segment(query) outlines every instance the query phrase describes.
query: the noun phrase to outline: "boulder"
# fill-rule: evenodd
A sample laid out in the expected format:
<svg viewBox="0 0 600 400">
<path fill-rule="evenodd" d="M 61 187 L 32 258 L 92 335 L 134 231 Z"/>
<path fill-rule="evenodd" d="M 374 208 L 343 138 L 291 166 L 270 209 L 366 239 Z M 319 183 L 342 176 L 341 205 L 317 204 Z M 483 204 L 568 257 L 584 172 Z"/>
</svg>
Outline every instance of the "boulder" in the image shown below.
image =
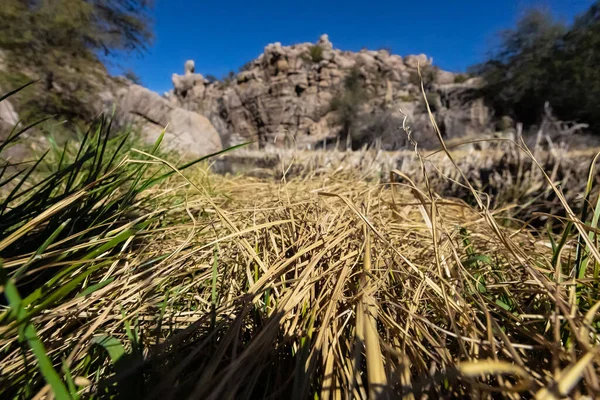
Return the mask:
<svg viewBox="0 0 600 400">
<path fill-rule="evenodd" d="M 184 65 L 184 71 L 185 75 L 190 75 L 195 73 L 195 61 L 193 60 L 187 60 Z"/>
<path fill-rule="evenodd" d="M 405 69 L 405 65 L 403 60 L 401 56 L 393 54 L 388 57 L 382 60 L 386 67 L 391 69 L 394 70 L 401 70 Z"/>
<path fill-rule="evenodd" d="M 119 119 L 122 124 L 132 125 L 141 132 L 143 140 L 149 144 L 154 143 L 162 131 L 166 128 L 163 144 L 163 148 L 177 152 L 184 158 L 195 158 L 204 156 L 222 149 L 221 140 L 218 133 L 208 119 L 197 113 L 172 105 L 168 100 L 149 90 L 137 85 L 133 85 L 119 92 Z"/>
<path fill-rule="evenodd" d="M 3 127 L 9 130 L 13 128 L 19 121 L 19 117 L 17 113 L 12 105 L 7 98 L 0 102 L 0 131 Z"/>
<path fill-rule="evenodd" d="M 370 54 L 367 52 L 359 52 L 356 58 L 358 62 L 361 66 L 365 66 L 369 69 L 370 69 L 376 66 L 377 62 L 374 56 Z"/>
<path fill-rule="evenodd" d="M 455 79 L 455 75 L 451 72 L 440 70 L 438 70 L 435 76 L 435 80 L 434 82 L 439 85 L 450 84 L 454 83 Z"/>
<path fill-rule="evenodd" d="M 418 65 L 422 68 L 427 65 L 431 65 L 431 60 L 424 54 L 420 54 L 418 55 L 409 55 L 405 57 L 404 62 L 407 67 L 413 69 L 417 69 Z"/>
<path fill-rule="evenodd" d="M 445 109 L 440 110 L 438 113 L 440 118 L 443 122 L 443 129 L 445 137 L 452 138 L 488 133 L 493 129 L 492 124 L 491 113 L 480 94 L 477 85 L 478 81 L 474 81 L 470 84 L 466 83 L 441 85 L 436 88 L 436 92 L 439 96 L 441 103 L 445 105 Z"/>
<path fill-rule="evenodd" d="M 345 54 L 337 54 L 335 58 L 335 62 L 341 70 L 342 69 L 351 69 L 356 63 L 356 59 Z"/>
<path fill-rule="evenodd" d="M 331 50 L 333 49 L 333 45 L 332 44 L 329 40 L 329 38 L 327 34 L 322 34 L 324 35 L 321 35 L 317 44 L 319 46 L 324 50 Z"/>
<path fill-rule="evenodd" d="M 277 74 L 282 73 L 280 74 L 285 74 L 287 73 L 289 69 L 289 65 L 288 61 L 284 58 L 280 58 L 282 59 L 277 60 L 276 64 Z"/>
<path fill-rule="evenodd" d="M 8 164 L 20 162 L 27 160 L 31 160 L 32 156 L 32 150 L 40 151 L 40 154 L 51 146 L 46 136 L 33 133 L 36 129 L 30 129 L 23 134 L 17 142 L 10 146 L 5 147 L 0 153 L 0 166 L 4 167 L 8 160 Z M 0 102 L 0 141 L 5 140 L 8 136 L 19 123 L 19 116 L 9 99 L 5 99 Z M 4 94 L 1 88 L 0 94 Z"/>
<path fill-rule="evenodd" d="M 190 91 L 193 91 L 192 95 L 196 97 L 200 97 L 204 94 L 205 85 L 208 83 L 201 74 L 195 74 L 195 62 L 192 60 L 188 60 L 184 65 L 184 75 L 172 74 L 172 81 L 175 92 L 183 97 L 188 97 Z"/>
</svg>

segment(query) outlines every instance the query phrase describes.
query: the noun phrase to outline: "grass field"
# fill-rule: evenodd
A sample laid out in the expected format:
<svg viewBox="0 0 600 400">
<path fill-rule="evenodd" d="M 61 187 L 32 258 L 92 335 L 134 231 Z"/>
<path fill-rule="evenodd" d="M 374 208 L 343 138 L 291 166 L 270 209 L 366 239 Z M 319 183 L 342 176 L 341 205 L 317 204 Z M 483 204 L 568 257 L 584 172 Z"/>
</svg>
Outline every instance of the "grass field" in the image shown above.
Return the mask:
<svg viewBox="0 0 600 400">
<path fill-rule="evenodd" d="M 257 177 L 252 168 L 237 174 L 216 174 L 209 166 L 253 155 L 242 148 L 182 166 L 160 151 L 160 141 L 147 150 L 131 143 L 128 136 L 109 136 L 110 123 L 101 120 L 79 142 L 52 149 L 40 162 L 0 168 L 0 250 L 4 304 L 0 317 L 0 398 L 189 398 L 211 399 L 234 398 L 506 398 L 594 398 L 600 395 L 598 323 L 600 259 L 597 235 L 600 212 L 594 152 L 572 153 L 523 148 L 508 140 L 480 151 L 451 150 L 430 154 L 414 151 L 393 155 L 368 151 L 352 153 L 283 152 Z M 0 145 L 0 152 L 18 138 L 18 131 Z"/>
</svg>

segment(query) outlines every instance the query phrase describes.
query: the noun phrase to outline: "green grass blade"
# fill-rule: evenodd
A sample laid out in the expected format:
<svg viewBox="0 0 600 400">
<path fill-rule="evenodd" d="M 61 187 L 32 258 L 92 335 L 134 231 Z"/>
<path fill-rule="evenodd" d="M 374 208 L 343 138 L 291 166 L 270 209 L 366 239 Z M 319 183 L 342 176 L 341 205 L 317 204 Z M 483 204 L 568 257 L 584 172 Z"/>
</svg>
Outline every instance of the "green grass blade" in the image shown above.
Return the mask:
<svg viewBox="0 0 600 400">
<path fill-rule="evenodd" d="M 13 277 L 16 281 L 20 275 L 25 272 L 28 266 L 47 249 L 47 247 L 51 245 L 70 222 L 70 218 L 61 224 L 45 241 L 36 251 L 32 256 L 28 262 L 27 262 L 15 272 Z"/>
<path fill-rule="evenodd" d="M 38 82 L 40 80 L 33 80 L 1 96 L 0 97 L 0 102 L 10 97 L 24 89 L 31 85 L 32 85 Z"/>
<path fill-rule="evenodd" d="M 68 400 L 71 398 L 68 391 L 60 378 L 47 354 L 43 344 L 39 338 L 32 323 L 28 321 L 20 325 L 20 330 L 32 351 L 38 362 L 38 367 L 43 377 L 52 389 L 54 395 L 57 400 Z M 25 317 L 26 312 L 23 307 L 17 288 L 13 280 L 7 277 L 6 272 L 2 266 L 2 262 L 0 259 L 0 268 L 1 280 L 4 287 L 5 295 L 11 308 L 19 320 Z"/>
<path fill-rule="evenodd" d="M 26 318 L 30 318 L 33 316 L 38 314 L 69 294 L 74 290 L 90 275 L 97 270 L 105 266 L 104 262 L 100 264 L 90 267 L 54 291 L 43 295 L 43 300 L 40 304 L 36 306 L 34 310 L 27 315 Z M 36 291 L 37 296 L 31 298 L 28 296 L 23 302 L 28 301 L 24 306 L 31 304 L 33 300 L 41 299 L 43 292 L 39 293 Z"/>
<path fill-rule="evenodd" d="M 558 262 L 558 257 L 560 256 L 562 249 L 565 245 L 571 232 L 573 226 L 573 222 L 569 221 L 565 227 L 560 239 L 554 250 L 552 259 L 551 263 L 553 267 L 557 267 L 556 266 Z"/>
<path fill-rule="evenodd" d="M 93 251 L 82 257 L 82 260 L 90 260 L 107 251 L 115 247 L 149 225 L 151 221 L 148 221 L 137 225 L 133 228 L 120 233 L 108 242 Z"/>
<path fill-rule="evenodd" d="M 130 137 L 130 133 L 129 132 L 125 134 L 111 157 L 111 158 L 106 164 L 105 168 L 103 172 L 105 174 L 112 168 L 114 161 L 127 141 Z"/>
<path fill-rule="evenodd" d="M 76 385 L 72 376 L 71 371 L 66 362 L 66 360 L 63 360 L 62 365 L 62 370 L 65 377 L 65 380 L 72 399 L 75 400 L 79 398 L 77 391 Z"/>
<path fill-rule="evenodd" d="M 79 294 L 78 293 L 77 297 L 84 297 L 89 295 L 95 292 L 96 291 L 101 289 L 113 282 L 115 278 L 111 277 L 103 281 L 88 287 L 83 291 Z"/>
<path fill-rule="evenodd" d="M 17 193 L 22 186 L 36 169 L 41 162 L 48 153 L 49 152 L 45 152 L 31 168 L 27 172 L 24 177 L 20 180 L 7 197 L 3 202 L 0 211 L 0 216 L 2 216 Z"/>
<path fill-rule="evenodd" d="M 156 346 L 158 347 L 160 343 L 162 324 L 166 308 L 166 307 L 168 303 L 170 292 L 168 289 L 166 292 L 164 301 L 162 303 L 160 310 L 159 318 L 157 323 L 156 334 Z"/>
<path fill-rule="evenodd" d="M 584 197 L 584 201 L 581 216 L 581 222 L 585 224 L 586 223 L 589 205 L 589 201 L 595 176 L 595 165 L 600 154 L 600 152 L 598 152 L 593 159 L 588 169 L 588 179 L 587 179 Z M 587 264 L 582 262 L 586 245 L 581 233 L 581 231 L 578 235 L 575 266 L 576 272 L 576 277 L 582 280 L 585 276 Z"/>
<path fill-rule="evenodd" d="M 199 158 L 185 164 L 176 168 L 180 171 L 182 171 L 204 161 L 217 156 L 223 154 L 230 152 L 253 143 L 254 142 L 245 142 L 210 154 Z M 177 172 L 173 170 L 171 170 L 156 178 L 148 180 L 145 184 L 140 187 L 140 190 L 144 190 L 168 178 Z"/>
<path fill-rule="evenodd" d="M 111 336 L 105 335 L 100 335 L 92 338 L 91 343 L 93 345 L 97 345 L 103 348 L 108 354 L 111 361 L 113 365 L 117 366 L 122 357 L 127 354 L 123 346 L 119 340 Z"/>
<path fill-rule="evenodd" d="M 11 133 L 11 135 L 4 141 L 0 142 L 0 152 L 1 154 L 2 150 L 10 144 L 16 142 L 17 139 L 23 134 L 29 130 L 42 123 L 49 120 L 50 119 L 54 117 L 46 117 L 31 124 L 21 129 L 15 133 Z"/>
</svg>

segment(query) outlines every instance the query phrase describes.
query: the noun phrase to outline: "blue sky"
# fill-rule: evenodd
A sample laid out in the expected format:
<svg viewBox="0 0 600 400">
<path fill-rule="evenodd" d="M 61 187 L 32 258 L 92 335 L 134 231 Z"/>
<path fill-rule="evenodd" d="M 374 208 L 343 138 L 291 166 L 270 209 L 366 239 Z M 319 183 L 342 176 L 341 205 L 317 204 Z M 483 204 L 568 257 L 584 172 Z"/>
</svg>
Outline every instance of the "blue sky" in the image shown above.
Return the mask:
<svg viewBox="0 0 600 400">
<path fill-rule="evenodd" d="M 547 7 L 567 22 L 588 8 L 594 0 L 412 0 L 408 1 L 370 0 L 319 1 L 253 0 L 202 1 L 194 0 L 157 0 L 153 15 L 155 22 L 155 42 L 143 56 L 133 55 L 118 60 L 118 65 L 110 68 L 112 73 L 130 68 L 139 75 L 144 85 L 160 93 L 171 89 L 171 74 L 182 73 L 185 60 L 192 59 L 196 61 L 196 71 L 205 75 L 210 74 L 220 77 L 258 56 L 267 44 L 278 41 L 285 45 L 303 42 L 315 42 L 323 32 L 328 34 L 335 48 L 351 50 L 387 48 L 400 55 L 425 53 L 434 59 L 434 63 L 444 69 L 459 72 L 484 58 L 491 45 L 498 30 L 514 26 L 517 19 L 527 8 L 534 6 Z"/>
</svg>

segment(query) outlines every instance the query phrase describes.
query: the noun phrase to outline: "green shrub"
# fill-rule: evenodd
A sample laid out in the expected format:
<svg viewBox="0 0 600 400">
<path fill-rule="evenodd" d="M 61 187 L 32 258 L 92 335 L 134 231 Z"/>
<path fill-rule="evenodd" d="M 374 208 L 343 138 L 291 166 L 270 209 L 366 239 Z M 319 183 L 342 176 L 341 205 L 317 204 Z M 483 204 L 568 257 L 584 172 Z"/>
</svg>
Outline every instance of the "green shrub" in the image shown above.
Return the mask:
<svg viewBox="0 0 600 400">
<path fill-rule="evenodd" d="M 341 134 L 342 138 L 346 138 L 349 133 L 358 124 L 359 118 L 360 110 L 368 99 L 368 95 L 363 86 L 363 80 L 359 69 L 355 67 L 350 70 L 348 75 L 345 77 L 342 90 L 333 98 L 330 104 L 330 111 L 337 111 L 338 121 L 343 128 Z"/>
<path fill-rule="evenodd" d="M 454 78 L 454 83 L 459 84 L 463 83 L 470 79 L 469 75 L 465 74 L 456 74 Z"/>
<path fill-rule="evenodd" d="M 528 125 L 534 125 L 539 123 L 544 114 L 544 103 L 549 102 L 556 116 L 561 120 L 587 122 L 595 132 L 600 128 L 600 108 L 597 103 L 600 92 L 600 53 L 598 49 L 600 45 L 600 2 L 593 2 L 589 9 L 568 26 L 548 12 L 537 10 L 531 10 L 518 22 L 515 28 L 500 33 L 501 42 L 496 52 L 485 62 L 472 68 L 473 72 L 481 75 L 486 83 L 483 92 L 488 102 L 494 106 L 495 115 L 509 115 L 515 120 Z"/>
<path fill-rule="evenodd" d="M 140 85 L 142 84 L 141 78 L 137 74 L 136 72 L 130 69 L 128 69 L 128 70 L 124 72 L 123 76 L 127 79 L 135 84 Z"/>
<path fill-rule="evenodd" d="M 7 365 L 11 354 L 22 354 L 29 366 L 0 376 L 0 393 L 3 398 L 30 398 L 47 384 L 56 399 L 72 399 L 68 392 L 74 393 L 73 376 L 63 363 L 74 346 L 69 345 L 46 352 L 43 342 L 48 339 L 46 325 L 41 328 L 30 321 L 47 310 L 92 294 L 109 284 L 115 277 L 106 280 L 112 266 L 128 261 L 123 252 L 126 248 L 138 246 L 141 239 L 162 222 L 167 210 L 158 208 L 156 200 L 142 194 L 176 173 L 171 169 L 165 170 L 157 158 L 163 135 L 149 149 L 141 148 L 145 153 L 131 151 L 130 133 L 112 134 L 110 121 L 100 117 L 77 142 L 68 142 L 62 147 L 50 140 L 52 147 L 35 162 L 14 163 L 4 160 L 5 151 L 19 140 L 31 127 L 17 128 L 0 143 L 0 283 L 3 307 L 0 317 L 4 341 L 0 364 Z M 97 367 L 91 360 L 72 365 L 83 376 L 106 373 L 101 357 Z M 133 385 L 118 382 L 118 389 L 126 398 L 136 398 L 127 392 Z M 133 337 L 130 355 L 142 359 Z M 200 162 L 203 158 L 178 167 L 182 170 Z M 67 334 L 72 327 L 60 326 L 61 334 Z"/>
<path fill-rule="evenodd" d="M 239 72 L 242 72 L 247 71 L 251 69 L 253 65 L 253 61 L 250 61 L 246 63 L 239 68 Z"/>
<path fill-rule="evenodd" d="M 205 76 L 205 78 L 209 83 L 209 84 L 217 82 L 219 82 L 219 80 L 216 76 L 209 74 Z"/>
<path fill-rule="evenodd" d="M 134 51 L 143 52 L 152 39 L 152 25 L 149 15 L 151 2 L 144 0 L 117 0 L 106 2 L 83 0 L 55 1 L 42 1 L 2 0 L 0 11 L 0 50 L 5 53 L 0 88 L 18 87 L 32 80 L 41 80 L 33 92 L 30 88 L 27 94 L 20 93 L 11 100 L 21 118 L 28 122 L 32 122 L 41 115 L 56 115 L 60 119 L 72 122 L 81 127 L 94 119 L 98 112 L 94 107 L 97 103 L 97 96 L 106 86 L 103 81 L 109 77 L 103 64 L 104 57 Z"/>
<path fill-rule="evenodd" d="M 310 60 L 315 63 L 318 63 L 323 60 L 323 48 L 318 45 L 315 45 L 310 47 L 309 52 Z"/>
<path fill-rule="evenodd" d="M 47 81 L 38 81 L 28 90 L 19 92 L 11 97 L 11 102 L 18 113 L 21 120 L 27 124 L 32 123 L 46 116 L 55 116 L 57 122 L 66 122 L 70 129 L 82 129 L 87 125 L 87 121 L 92 121 L 97 113 L 93 105 L 98 100 L 95 96 L 96 88 L 89 83 L 88 76 L 78 76 L 63 70 L 58 70 L 54 75 L 54 82 L 69 82 L 69 75 L 73 75 L 68 90 L 58 91 L 48 87 L 52 84 Z M 38 78 L 38 76 L 17 72 L 0 72 L 0 88 L 19 87 Z"/>
<path fill-rule="evenodd" d="M 421 68 L 421 74 L 424 86 L 427 91 L 435 81 L 438 72 L 438 68 L 433 66 L 426 66 Z M 409 83 L 419 87 L 421 86 L 421 78 L 417 71 L 411 71 L 409 78 Z"/>
<path fill-rule="evenodd" d="M 425 94 L 425 98 L 426 98 L 430 108 L 432 112 L 438 112 L 441 107 L 441 100 L 439 94 L 431 92 L 426 92 Z M 428 109 L 427 108 L 427 104 L 426 106 L 425 101 L 421 95 L 420 99 L 422 103 L 421 105 L 424 110 Z"/>
<path fill-rule="evenodd" d="M 417 98 L 413 95 L 404 95 L 399 97 L 402 102 L 414 102 L 416 99 Z"/>
<path fill-rule="evenodd" d="M 228 87 L 228 86 L 234 82 L 236 77 L 236 73 L 233 71 L 228 71 L 230 72 L 226 75 L 224 75 L 220 81 L 219 87 L 224 88 Z"/>
<path fill-rule="evenodd" d="M 519 20 L 514 30 L 507 30 L 500 33 L 501 43 L 498 50 L 484 63 L 471 68 L 472 72 L 482 76 L 486 83 L 483 92 L 487 99 L 493 106 L 497 115 L 509 115 L 526 124 L 535 123 L 543 109 L 544 102 L 549 101 L 555 107 L 557 98 L 550 97 L 552 86 L 559 86 L 559 81 L 567 77 L 552 70 L 564 62 L 559 55 L 558 47 L 568 28 L 561 22 L 557 21 L 550 13 L 538 10 L 532 10 Z M 581 64 L 574 70 L 563 72 L 579 74 L 576 69 L 586 69 L 585 65 Z"/>
</svg>

